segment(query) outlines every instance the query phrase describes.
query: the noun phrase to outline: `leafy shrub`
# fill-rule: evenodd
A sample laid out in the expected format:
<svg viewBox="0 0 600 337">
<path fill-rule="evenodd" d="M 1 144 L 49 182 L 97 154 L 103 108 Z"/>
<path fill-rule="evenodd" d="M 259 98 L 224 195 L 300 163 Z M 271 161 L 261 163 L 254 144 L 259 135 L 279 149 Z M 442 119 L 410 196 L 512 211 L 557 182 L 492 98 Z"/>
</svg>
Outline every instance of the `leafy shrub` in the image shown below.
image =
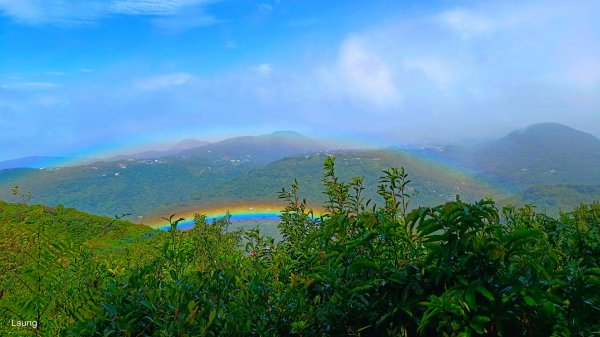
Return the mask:
<svg viewBox="0 0 600 337">
<path fill-rule="evenodd" d="M 589 336 L 600 332 L 600 204 L 584 205 L 555 219 L 537 212 L 533 206 L 497 208 L 491 198 L 469 204 L 459 199 L 438 206 L 409 209 L 414 193 L 404 169 L 387 169 L 379 179 L 378 192 L 384 203 L 379 207 L 363 197 L 363 179 L 358 177 L 343 183 L 335 173 L 335 158 L 325 160 L 322 180 L 325 198 L 324 213 L 318 217 L 308 208 L 297 182 L 279 194 L 288 204 L 282 211 L 279 227 L 283 240 L 278 242 L 255 231 L 229 230 L 231 224 L 229 215 L 209 223 L 202 214 L 195 217 L 195 227 L 185 232 L 176 229 L 180 220 L 170 217 L 171 229 L 134 241 L 109 258 L 104 253 L 117 251 L 74 249 L 36 241 L 37 249 L 47 250 L 49 258 L 36 270 L 20 270 L 19 278 L 33 275 L 32 284 L 41 284 L 44 292 L 24 292 L 11 300 L 34 304 L 22 308 L 28 314 L 49 310 L 44 315 L 61 320 L 62 324 L 40 332 L 77 336 L 472 336 Z M 10 216 L 17 220 L 43 223 L 45 216 L 41 213 L 34 219 L 24 211 L 13 211 Z M 2 262 L 2 271 L 19 265 L 18 251 Z M 87 294 L 72 301 L 72 307 L 58 305 L 76 290 Z M 70 261 L 64 269 L 57 263 L 63 256 Z M 35 281 L 41 270 L 49 270 L 41 282 Z M 0 300 L 0 308 L 12 308 L 4 300 Z M 66 274 L 73 278 L 64 288 Z M 3 277 L 2 287 L 12 284 Z M 15 228 L 14 234 L 27 235 Z"/>
</svg>

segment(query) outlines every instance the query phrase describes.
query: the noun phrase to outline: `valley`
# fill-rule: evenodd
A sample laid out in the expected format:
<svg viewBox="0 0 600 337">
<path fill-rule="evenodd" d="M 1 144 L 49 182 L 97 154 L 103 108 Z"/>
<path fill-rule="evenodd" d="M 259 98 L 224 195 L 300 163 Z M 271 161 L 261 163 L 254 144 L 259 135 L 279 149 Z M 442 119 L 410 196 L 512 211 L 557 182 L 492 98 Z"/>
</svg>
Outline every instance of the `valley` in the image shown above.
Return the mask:
<svg viewBox="0 0 600 337">
<path fill-rule="evenodd" d="M 454 147 L 422 147 L 412 146 L 366 149 L 329 150 L 319 142 L 293 132 L 278 132 L 264 136 L 238 137 L 185 149 L 170 155 L 148 158 L 136 155 L 75 166 L 57 166 L 40 169 L 18 168 L 0 170 L 0 199 L 11 200 L 10 190 L 14 185 L 32 193 L 32 202 L 54 206 L 63 205 L 99 215 L 122 216 L 132 221 L 155 221 L 168 214 L 193 209 L 210 212 L 216 207 L 234 209 L 238 205 L 264 203 L 281 206 L 277 193 L 297 179 L 301 193 L 316 209 L 325 199 L 320 191 L 323 160 L 329 156 L 336 157 L 336 171 L 343 180 L 350 181 L 352 177 L 365 177 L 365 185 L 373 187 L 364 191 L 365 198 L 381 203 L 374 187 L 383 170 L 390 167 L 404 167 L 418 192 L 413 201 L 412 207 L 431 205 L 453 200 L 459 195 L 465 201 L 475 201 L 489 196 L 502 203 L 518 204 L 531 203 L 545 209 L 569 209 L 582 202 L 588 202 L 600 198 L 597 187 L 600 181 L 600 139 L 559 124 L 538 124 L 513 133 L 496 141 L 474 146 L 470 150 Z M 568 197 L 559 192 L 568 190 Z"/>
</svg>

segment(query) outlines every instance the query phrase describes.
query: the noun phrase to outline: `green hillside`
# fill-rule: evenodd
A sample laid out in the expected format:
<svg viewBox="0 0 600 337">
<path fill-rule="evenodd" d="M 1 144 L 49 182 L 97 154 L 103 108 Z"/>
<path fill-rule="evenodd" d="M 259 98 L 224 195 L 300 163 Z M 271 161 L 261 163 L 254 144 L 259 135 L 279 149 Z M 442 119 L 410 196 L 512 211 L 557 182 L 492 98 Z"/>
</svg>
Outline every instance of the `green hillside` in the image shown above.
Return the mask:
<svg viewBox="0 0 600 337">
<path fill-rule="evenodd" d="M 3 235 L 12 231 L 24 232 L 37 230 L 37 226 L 41 225 L 46 235 L 54 241 L 68 242 L 77 245 L 86 245 L 96 248 L 117 246 L 133 237 L 143 236 L 147 234 L 153 234 L 155 230 L 147 226 L 136 224 L 120 219 L 89 214 L 72 208 L 67 208 L 62 206 L 52 207 L 37 204 L 25 205 L 10 203 L 0 201 L 0 222 L 4 231 L 2 237 L 5 241 L 9 236 Z M 15 249 L 19 245 L 9 247 L 9 251 Z"/>
<path fill-rule="evenodd" d="M 582 203 L 588 204 L 600 200 L 600 185 L 536 185 L 527 189 L 518 196 L 523 202 L 533 204 L 541 209 L 568 210 Z"/>
<path fill-rule="evenodd" d="M 455 199 L 456 193 L 466 200 L 476 200 L 490 196 L 505 197 L 505 193 L 481 180 L 477 180 L 472 176 L 454 170 L 450 168 L 399 150 L 346 150 L 295 157 L 290 157 L 279 160 L 264 167 L 255 169 L 222 186 L 215 190 L 199 190 L 196 194 L 196 200 L 271 200 L 282 188 L 288 186 L 295 178 L 302 187 L 302 193 L 307 199 L 321 203 L 325 197 L 321 192 L 320 178 L 324 161 L 330 154 L 336 158 L 336 170 L 342 180 L 349 181 L 354 177 L 364 177 L 367 188 L 364 192 L 365 196 L 379 202 L 377 195 L 377 179 L 387 167 L 403 167 L 411 173 L 412 187 L 420 193 L 414 198 L 414 205 L 430 205 Z"/>
<path fill-rule="evenodd" d="M 19 169 L 0 171 L 0 198 L 11 201 L 10 188 L 17 185 L 23 190 L 32 192 L 32 202 L 52 205 L 65 205 L 93 213 L 111 216 L 125 214 L 131 214 L 128 218 L 137 220 L 139 216 L 168 214 L 172 210 L 188 206 L 243 201 L 276 201 L 278 192 L 296 179 L 303 184 L 305 196 L 316 202 L 323 201 L 323 195 L 318 191 L 322 164 L 328 154 L 318 153 L 284 158 L 266 165 L 261 165 L 252 159 L 238 160 L 233 154 L 220 160 L 222 154 L 211 152 L 212 160 L 199 156 L 184 159 L 166 158 L 157 161 L 153 160 L 121 161 L 45 170 Z M 344 180 L 356 176 L 365 177 L 372 188 L 365 191 L 365 195 L 377 201 L 375 180 L 386 167 L 404 167 L 410 172 L 414 172 L 414 187 L 420 194 L 415 198 L 414 205 L 429 205 L 453 199 L 457 193 L 467 200 L 476 200 L 490 195 L 502 198 L 506 194 L 481 180 L 404 152 L 392 150 L 358 150 L 331 152 L 337 157 L 339 174 Z"/>
<path fill-rule="evenodd" d="M 151 249 L 160 233 L 149 227 L 111 218 L 88 214 L 71 208 L 36 205 L 27 205 L 27 196 L 18 192 L 21 202 L 16 204 L 0 201 L 0 313 L 3 317 L 0 321 L 0 336 L 36 336 L 34 332 L 12 328 L 14 320 L 35 320 L 45 322 L 45 331 L 58 331 L 75 323 L 77 318 L 88 314 L 94 305 L 91 296 L 99 296 L 108 269 L 115 270 L 127 267 L 127 261 L 135 260 L 141 263 L 156 256 Z M 40 336 L 58 336 L 47 332 Z"/>
<path fill-rule="evenodd" d="M 132 213 L 131 219 L 164 205 L 178 205 L 194 191 L 225 183 L 247 171 L 251 163 L 214 162 L 209 165 L 197 165 L 175 160 L 143 161 L 99 163 L 83 166 L 39 170 L 31 169 L 17 169 L 0 171 L 0 199 L 11 200 L 10 189 L 17 184 L 23 190 L 32 192 L 32 202 L 55 206 L 61 204 L 93 213 L 111 216 Z"/>
<path fill-rule="evenodd" d="M 137 221 L 150 214 L 154 216 L 167 214 L 174 209 L 232 202 L 274 202 L 280 190 L 296 178 L 304 187 L 302 194 L 315 202 L 321 202 L 324 197 L 318 190 L 322 163 L 329 153 L 338 157 L 338 169 L 340 177 L 347 180 L 354 176 L 364 177 L 371 188 L 364 191 L 365 195 L 378 202 L 376 180 L 387 167 L 403 167 L 413 174 L 414 188 L 420 192 L 414 199 L 413 206 L 435 204 L 454 199 L 457 194 L 470 201 L 489 196 L 515 202 L 529 202 L 542 206 L 571 208 L 580 202 L 594 200 L 600 197 L 592 192 L 581 198 L 572 191 L 540 190 L 540 186 L 569 185 L 600 185 L 600 140 L 590 135 L 559 124 L 548 123 L 535 125 L 512 133 L 502 139 L 482 145 L 471 151 L 458 148 L 450 148 L 440 151 L 403 148 L 371 150 L 349 150 L 326 152 L 319 143 L 293 132 L 278 132 L 262 136 L 235 137 L 221 142 L 208 144 L 158 159 L 131 159 L 96 163 L 80 166 L 39 169 L 16 169 L 0 170 L 0 200 L 11 200 L 10 189 L 16 185 L 32 193 L 32 202 L 55 206 L 60 204 L 93 213 L 111 216 L 129 214 L 128 219 Z"/>
<path fill-rule="evenodd" d="M 135 219 L 151 212 L 167 212 L 173 208 L 189 203 L 191 196 L 198 191 L 217 190 L 254 168 L 261 167 L 275 158 L 302 153 L 312 149 L 316 151 L 322 148 L 318 143 L 307 138 L 291 132 L 277 132 L 269 135 L 250 137 L 239 137 L 181 152 L 175 156 L 149 160 L 141 159 L 132 159 L 97 163 L 81 166 L 50 168 L 41 170 L 33 169 L 18 169 L 0 170 L 0 199 L 11 200 L 10 189 L 17 184 L 23 190 L 32 192 L 32 202 L 50 205 L 57 205 L 61 204 L 93 213 L 111 216 L 125 214 L 131 214 L 128 219 Z"/>
<path fill-rule="evenodd" d="M 287 189 L 279 229 L 283 239 L 277 242 L 254 231 L 232 230 L 228 217 L 210 223 L 200 214 L 195 219 L 196 227 L 179 232 L 177 218 L 170 218 L 171 229 L 166 232 L 60 207 L 27 205 L 28 196 L 16 190 L 20 204 L 0 203 L 0 334 L 4 336 L 299 336 L 564 336 L 594 336 L 600 328 L 600 204 L 582 205 L 555 218 L 537 213 L 533 207 L 499 209 L 491 199 L 471 203 L 459 200 L 408 210 L 400 200 L 410 199 L 412 185 L 403 173 L 391 169 L 375 178 L 345 182 L 335 172 L 343 170 L 344 156 L 335 165 L 331 157 L 322 162 L 320 192 L 325 195 L 324 214 L 317 218 L 306 212 L 306 203 L 296 200 L 296 188 Z M 373 180 L 385 202 L 374 208 L 358 195 L 361 188 Z M 381 152 L 379 161 L 387 160 Z"/>
<path fill-rule="evenodd" d="M 522 190 L 534 185 L 549 185 L 568 184 L 577 185 L 600 184 L 600 140 L 592 135 L 557 123 L 544 123 L 530 126 L 524 129 L 515 131 L 500 139 L 486 144 L 482 146 L 471 155 L 470 164 L 480 170 L 488 177 L 504 185 L 513 187 L 518 190 Z"/>
</svg>

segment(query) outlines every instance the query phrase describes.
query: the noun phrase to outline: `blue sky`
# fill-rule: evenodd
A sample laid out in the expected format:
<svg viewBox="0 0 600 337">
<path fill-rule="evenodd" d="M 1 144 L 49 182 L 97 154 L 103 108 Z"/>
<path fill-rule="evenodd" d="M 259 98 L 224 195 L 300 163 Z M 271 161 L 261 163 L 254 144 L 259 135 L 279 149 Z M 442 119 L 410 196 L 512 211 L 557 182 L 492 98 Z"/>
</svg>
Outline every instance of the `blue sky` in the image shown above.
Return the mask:
<svg viewBox="0 0 600 337">
<path fill-rule="evenodd" d="M 243 1 L 175 0 L 0 0 L 0 160 L 31 155 L 96 155 L 125 151 L 148 144 L 192 137 L 204 140 L 216 140 L 231 136 L 268 133 L 280 129 L 293 129 L 310 136 L 332 138 L 366 144 L 395 144 L 429 139 L 442 140 L 494 137 L 536 122 L 560 122 L 600 136 L 600 20 L 600 3 L 596 1 L 323 1 L 301 0 Z"/>
</svg>

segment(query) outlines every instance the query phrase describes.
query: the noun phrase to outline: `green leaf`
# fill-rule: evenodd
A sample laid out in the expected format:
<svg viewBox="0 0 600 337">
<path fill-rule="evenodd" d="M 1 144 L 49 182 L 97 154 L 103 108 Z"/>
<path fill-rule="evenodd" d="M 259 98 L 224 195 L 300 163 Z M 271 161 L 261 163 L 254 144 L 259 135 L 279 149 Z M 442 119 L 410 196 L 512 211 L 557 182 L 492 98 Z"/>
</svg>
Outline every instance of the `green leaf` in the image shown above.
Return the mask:
<svg viewBox="0 0 600 337">
<path fill-rule="evenodd" d="M 477 310 L 477 307 L 475 299 L 474 292 L 472 289 L 468 289 L 465 295 L 465 300 L 469 307 L 469 310 Z"/>
<path fill-rule="evenodd" d="M 208 320 L 207 327 L 211 326 L 213 323 L 216 317 L 216 312 L 217 311 L 213 310 L 209 313 L 209 318 Z"/>
<path fill-rule="evenodd" d="M 117 313 L 117 312 L 116 308 L 112 305 L 108 303 L 105 303 L 103 306 L 111 316 L 115 316 Z"/>
<path fill-rule="evenodd" d="M 592 276 L 587 276 L 586 278 L 587 282 L 594 284 L 600 285 L 600 277 Z"/>
<path fill-rule="evenodd" d="M 486 298 L 491 302 L 495 301 L 494 300 L 494 297 L 492 293 L 483 286 L 481 285 L 479 285 L 475 287 L 475 290 L 485 297 Z"/>
<path fill-rule="evenodd" d="M 461 332 L 456 336 L 459 337 L 471 337 L 472 335 L 472 334 L 470 330 L 466 330 Z"/>
<path fill-rule="evenodd" d="M 543 311 L 548 314 L 554 314 L 556 310 L 555 306 L 552 302 L 548 301 L 545 301 L 543 304 Z"/>
<path fill-rule="evenodd" d="M 490 317 L 479 315 L 474 317 L 473 316 L 472 322 L 475 322 L 479 324 L 483 324 L 491 321 Z"/>
<path fill-rule="evenodd" d="M 193 300 L 192 300 L 188 303 L 187 307 L 189 312 L 192 312 L 197 305 L 197 303 Z"/>
<path fill-rule="evenodd" d="M 473 328 L 478 334 L 482 334 L 487 331 L 484 327 L 484 324 L 490 321 L 490 318 L 486 316 L 475 316 L 471 321 L 469 324 L 471 328 Z"/>
<path fill-rule="evenodd" d="M 530 296 L 526 296 L 524 297 L 525 303 L 529 306 L 533 306 L 537 305 L 537 303 L 534 298 L 533 298 Z"/>
</svg>

